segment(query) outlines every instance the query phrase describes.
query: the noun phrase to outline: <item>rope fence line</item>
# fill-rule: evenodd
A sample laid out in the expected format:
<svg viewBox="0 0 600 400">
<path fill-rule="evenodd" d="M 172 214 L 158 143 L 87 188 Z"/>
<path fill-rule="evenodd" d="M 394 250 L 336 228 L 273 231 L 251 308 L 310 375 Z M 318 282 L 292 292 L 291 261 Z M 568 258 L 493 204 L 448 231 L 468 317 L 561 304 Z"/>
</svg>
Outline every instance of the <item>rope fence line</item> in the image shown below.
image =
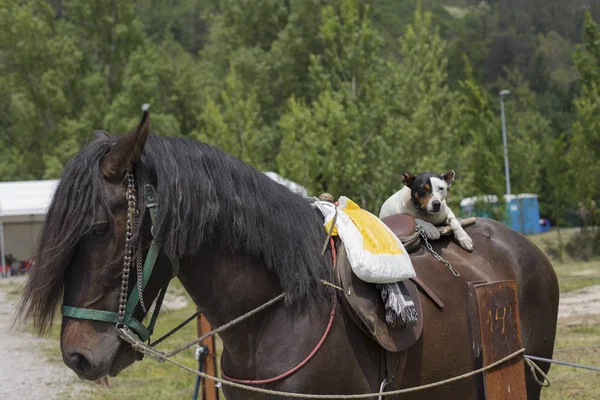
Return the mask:
<svg viewBox="0 0 600 400">
<path fill-rule="evenodd" d="M 539 361 L 561 365 L 577 368 L 600 372 L 600 367 L 590 366 L 562 361 L 558 360 L 550 359 L 539 357 L 527 355 L 523 355 L 527 359 L 538 361 Z"/>
<path fill-rule="evenodd" d="M 547 376 L 539 366 L 529 359 L 524 356 L 524 360 L 526 365 L 530 368 L 531 373 L 534 379 L 540 386 L 545 387 L 549 387 L 551 384 L 551 382 Z M 538 380 L 538 373 L 543 377 L 543 381 Z"/>
<path fill-rule="evenodd" d="M 561 352 L 565 352 L 582 350 L 589 349 L 600 349 L 600 345 L 589 345 L 585 346 L 581 346 L 568 348 L 555 349 L 554 352 L 554 353 Z"/>
<path fill-rule="evenodd" d="M 165 361 L 181 368 L 202 378 L 211 380 L 224 385 L 240 389 L 274 396 L 278 396 L 294 398 L 317 399 L 360 399 L 373 398 L 383 396 L 390 396 L 414 392 L 440 386 L 460 380 L 465 379 L 494 368 L 524 353 L 526 349 L 522 348 L 499 360 L 487 366 L 454 377 L 424 385 L 381 393 L 374 393 L 347 395 L 330 395 L 308 394 L 296 393 L 264 389 L 237 383 L 215 377 L 193 369 L 182 364 L 147 346 L 143 342 L 132 340 L 130 343 L 134 349 L 157 360 Z"/>
<path fill-rule="evenodd" d="M 474 376 L 494 368 L 520 355 L 524 358 L 524 362 L 529 368 L 535 380 L 540 386 L 549 387 L 551 383 L 546 375 L 532 360 L 540 362 L 554 363 L 560 365 L 600 372 L 600 367 L 590 366 L 523 354 L 527 349 L 522 348 L 489 365 L 454 377 L 424 385 L 387 392 L 346 395 L 317 395 L 279 391 L 259 388 L 222 379 L 193 369 L 170 358 L 171 354 L 159 351 L 140 341 L 138 337 L 126 329 L 119 330 L 121 338 L 131 344 L 133 349 L 160 362 L 167 362 L 202 378 L 211 380 L 224 385 L 257 393 L 294 398 L 321 399 L 360 399 L 398 395 L 433 388 Z M 556 350 L 559 351 L 567 351 L 591 348 L 600 348 L 600 344 L 595 346 L 584 346 Z M 538 380 L 538 373 L 542 376 L 543 380 Z M 212 334 L 218 333 L 213 330 Z M 270 301 L 275 302 L 277 298 Z"/>
<path fill-rule="evenodd" d="M 579 277 L 568 277 L 558 278 L 559 281 L 581 280 L 591 280 L 600 279 L 600 276 L 583 276 Z"/>
</svg>

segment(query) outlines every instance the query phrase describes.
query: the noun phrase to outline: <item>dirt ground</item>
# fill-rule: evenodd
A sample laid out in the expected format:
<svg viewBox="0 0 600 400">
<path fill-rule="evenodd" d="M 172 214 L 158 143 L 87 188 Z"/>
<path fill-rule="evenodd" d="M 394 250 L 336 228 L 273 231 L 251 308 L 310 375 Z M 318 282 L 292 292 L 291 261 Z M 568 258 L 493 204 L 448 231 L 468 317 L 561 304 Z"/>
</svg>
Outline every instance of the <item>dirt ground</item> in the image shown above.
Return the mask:
<svg viewBox="0 0 600 400">
<path fill-rule="evenodd" d="M 0 331 L 0 372 L 2 379 L 0 386 L 0 399 L 12 400 L 57 399 L 67 390 L 71 393 L 78 390 L 76 386 L 77 376 L 63 366 L 48 360 L 43 350 L 45 346 L 56 345 L 54 341 L 44 340 L 26 332 L 23 327 L 15 327 L 11 329 L 15 309 L 19 298 L 16 293 L 10 294 L 24 281 L 23 277 L 0 278 Z"/>
<path fill-rule="evenodd" d="M 67 399 L 76 398 L 75 394 L 90 390 L 90 383 L 80 381 L 78 377 L 62 363 L 58 355 L 52 360 L 47 357 L 49 353 L 58 354 L 58 350 L 54 349 L 50 352 L 43 350 L 59 344 L 55 341 L 41 339 L 25 330 L 24 326 L 18 326 L 11 328 L 15 311 L 19 298 L 19 288 L 25 279 L 24 275 L 19 277 L 0 278 L 0 373 L 3 378 L 0 384 L 0 400 Z M 165 299 L 164 310 L 176 310 L 187 306 L 189 301 L 183 296 L 178 294 L 167 295 Z"/>
<path fill-rule="evenodd" d="M 566 293 L 561 294 L 559 306 L 559 324 L 565 324 L 570 326 L 583 324 L 595 320 L 600 320 L 600 285 L 595 285 L 581 289 Z"/>
</svg>

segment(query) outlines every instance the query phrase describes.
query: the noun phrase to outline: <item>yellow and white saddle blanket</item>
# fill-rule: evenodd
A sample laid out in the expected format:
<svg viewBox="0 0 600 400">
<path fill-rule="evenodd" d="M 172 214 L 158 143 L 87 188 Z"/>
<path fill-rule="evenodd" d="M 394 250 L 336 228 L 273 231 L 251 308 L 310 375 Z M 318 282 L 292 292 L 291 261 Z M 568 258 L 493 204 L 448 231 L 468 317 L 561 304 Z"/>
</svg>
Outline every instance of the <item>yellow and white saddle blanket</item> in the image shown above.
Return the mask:
<svg viewBox="0 0 600 400">
<path fill-rule="evenodd" d="M 364 281 L 377 284 L 392 283 L 415 277 L 415 272 L 408 253 L 396 235 L 377 217 L 367 211 L 362 209 L 350 199 L 341 196 L 337 205 L 333 203 L 324 201 L 318 201 L 314 203 L 325 217 L 324 225 L 327 232 L 329 232 L 337 209 L 337 216 L 332 235 L 339 236 L 344 243 L 351 266 L 357 277 Z"/>
</svg>

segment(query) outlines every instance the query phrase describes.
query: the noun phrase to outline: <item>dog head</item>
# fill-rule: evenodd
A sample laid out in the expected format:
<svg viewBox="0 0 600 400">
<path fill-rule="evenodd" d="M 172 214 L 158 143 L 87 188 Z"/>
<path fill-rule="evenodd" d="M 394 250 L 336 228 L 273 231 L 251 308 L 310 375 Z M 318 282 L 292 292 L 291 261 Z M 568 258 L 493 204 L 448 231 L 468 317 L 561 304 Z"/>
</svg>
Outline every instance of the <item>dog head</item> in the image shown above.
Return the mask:
<svg viewBox="0 0 600 400">
<path fill-rule="evenodd" d="M 411 189 L 411 198 L 415 207 L 419 212 L 427 214 L 437 214 L 442 208 L 442 202 L 446 199 L 448 192 L 454 181 L 455 174 L 453 170 L 440 174 L 430 172 L 424 172 L 416 176 L 407 172 L 403 173 L 402 178 L 403 184 Z"/>
</svg>

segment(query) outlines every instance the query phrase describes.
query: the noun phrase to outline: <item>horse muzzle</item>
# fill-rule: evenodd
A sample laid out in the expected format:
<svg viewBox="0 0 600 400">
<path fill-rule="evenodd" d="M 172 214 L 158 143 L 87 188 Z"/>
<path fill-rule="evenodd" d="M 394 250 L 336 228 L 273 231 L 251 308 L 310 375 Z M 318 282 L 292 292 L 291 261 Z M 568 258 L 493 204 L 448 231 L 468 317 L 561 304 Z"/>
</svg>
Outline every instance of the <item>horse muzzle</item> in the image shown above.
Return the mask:
<svg viewBox="0 0 600 400">
<path fill-rule="evenodd" d="M 93 381 L 98 380 L 106 376 L 110 369 L 111 363 L 109 362 L 97 360 L 89 349 L 74 347 L 68 347 L 63 350 L 63 360 L 67 366 L 73 370 L 78 376 L 81 379 L 89 380 Z"/>
</svg>

